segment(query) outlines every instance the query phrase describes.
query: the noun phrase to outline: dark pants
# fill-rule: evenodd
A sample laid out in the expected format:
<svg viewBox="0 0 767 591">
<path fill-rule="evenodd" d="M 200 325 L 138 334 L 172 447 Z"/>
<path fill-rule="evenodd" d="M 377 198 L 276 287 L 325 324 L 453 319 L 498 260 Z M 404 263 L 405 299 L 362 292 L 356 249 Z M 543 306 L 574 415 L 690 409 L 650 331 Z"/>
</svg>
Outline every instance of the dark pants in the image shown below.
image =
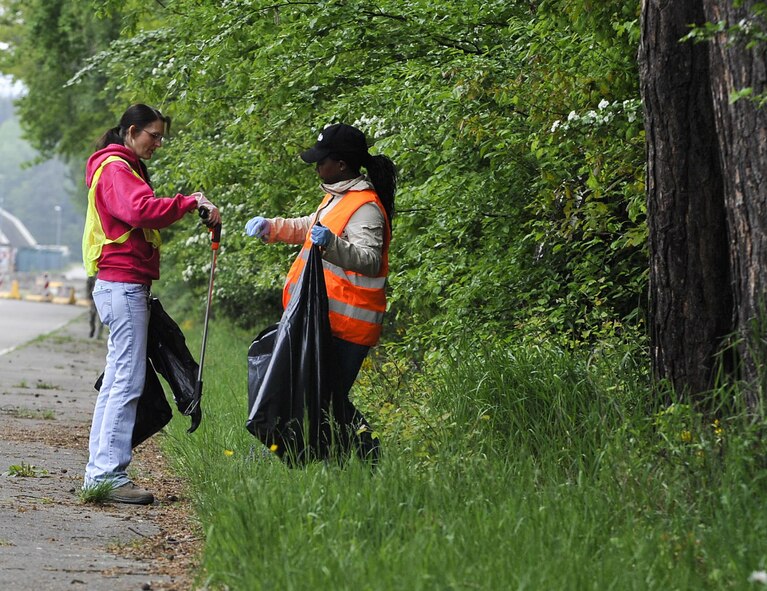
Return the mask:
<svg viewBox="0 0 767 591">
<path fill-rule="evenodd" d="M 92 339 L 95 336 L 100 339 L 102 336 L 103 328 L 103 324 L 100 319 L 95 304 L 91 298 L 90 303 L 89 317 L 90 329 L 89 335 Z"/>
<path fill-rule="evenodd" d="M 334 349 L 335 377 L 333 403 L 333 413 L 341 431 L 340 436 L 343 446 L 348 449 L 352 444 L 361 458 L 377 462 L 380 452 L 378 438 L 373 436 L 373 431 L 363 416 L 354 406 L 349 398 L 349 393 L 356 379 L 362 364 L 370 349 L 368 346 L 359 345 L 333 336 Z"/>
</svg>

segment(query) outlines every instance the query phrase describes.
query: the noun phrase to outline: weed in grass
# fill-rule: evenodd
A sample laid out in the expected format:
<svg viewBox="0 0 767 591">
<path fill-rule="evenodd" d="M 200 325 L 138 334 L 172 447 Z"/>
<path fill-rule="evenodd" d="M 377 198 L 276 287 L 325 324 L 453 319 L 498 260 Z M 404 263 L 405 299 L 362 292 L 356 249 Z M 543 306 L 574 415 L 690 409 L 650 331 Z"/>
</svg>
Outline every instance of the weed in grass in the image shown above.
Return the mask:
<svg viewBox="0 0 767 591">
<path fill-rule="evenodd" d="M 107 551 L 113 554 L 123 554 L 127 552 L 134 552 L 142 548 L 146 542 L 142 539 L 135 539 L 128 542 L 115 542 L 111 543 L 106 546 Z"/>
<path fill-rule="evenodd" d="M 22 379 L 19 383 L 13 386 L 14 388 L 25 389 L 29 388 L 29 386 L 26 380 Z"/>
<path fill-rule="evenodd" d="M 48 409 L 27 409 L 18 407 L 2 408 L 2 412 L 17 418 L 43 420 L 55 420 L 56 416 L 55 411 Z"/>
<path fill-rule="evenodd" d="M 12 542 L 8 540 L 4 539 L 0 539 L 0 547 L 9 547 L 14 546 L 16 545 Z"/>
<path fill-rule="evenodd" d="M 24 462 L 17 465 L 11 465 L 8 470 L 7 475 L 13 477 L 29 477 L 33 478 L 40 477 L 46 477 L 50 473 L 46 470 Z"/>
<path fill-rule="evenodd" d="M 36 389 L 45 390 L 57 390 L 61 389 L 60 386 L 53 384 L 48 383 L 40 380 L 38 380 L 36 384 Z"/>
<path fill-rule="evenodd" d="M 82 503 L 87 504 L 102 504 L 108 502 L 110 494 L 113 488 L 113 484 L 107 481 L 83 488 L 79 491 L 79 498 Z"/>
</svg>

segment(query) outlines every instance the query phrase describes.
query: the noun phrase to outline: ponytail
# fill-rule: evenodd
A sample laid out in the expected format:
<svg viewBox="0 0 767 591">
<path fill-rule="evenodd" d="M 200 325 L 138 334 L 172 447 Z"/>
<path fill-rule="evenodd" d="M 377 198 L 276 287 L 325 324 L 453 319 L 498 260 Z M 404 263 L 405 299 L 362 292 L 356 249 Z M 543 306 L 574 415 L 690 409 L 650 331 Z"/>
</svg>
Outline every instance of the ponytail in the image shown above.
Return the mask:
<svg viewBox="0 0 767 591">
<path fill-rule="evenodd" d="M 395 166 L 391 159 L 383 155 L 375 155 L 367 158 L 364 164 L 371 182 L 383 204 L 390 226 L 395 214 L 395 195 L 397 187 L 397 171 Z"/>
<path fill-rule="evenodd" d="M 111 144 L 117 144 L 124 145 L 123 131 L 119 125 L 106 131 L 96 142 L 95 147 L 97 151 L 102 149 Z"/>
</svg>

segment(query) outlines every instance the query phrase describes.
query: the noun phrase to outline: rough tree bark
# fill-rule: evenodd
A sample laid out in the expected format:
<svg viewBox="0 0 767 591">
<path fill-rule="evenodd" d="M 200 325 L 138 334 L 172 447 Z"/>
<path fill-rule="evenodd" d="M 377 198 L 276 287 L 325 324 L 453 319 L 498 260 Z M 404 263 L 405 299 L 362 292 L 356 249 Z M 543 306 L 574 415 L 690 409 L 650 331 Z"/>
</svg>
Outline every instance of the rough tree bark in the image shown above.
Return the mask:
<svg viewBox="0 0 767 591">
<path fill-rule="evenodd" d="M 729 98 L 736 91 L 749 87 L 756 93 L 763 93 L 767 87 L 767 62 L 764 45 L 749 49 L 744 38 L 720 32 L 708 45 L 710 52 L 710 80 L 721 161 L 724 172 L 724 192 L 727 215 L 734 304 L 733 313 L 741 378 L 746 386 L 743 390 L 748 407 L 754 410 L 764 396 L 765 376 L 764 315 L 765 295 L 767 291 L 767 109 L 757 107 L 753 101 L 742 99 L 732 103 Z M 755 2 L 749 0 L 736 9 L 734 1 L 703 0 L 706 21 L 722 22 L 729 26 L 737 24 L 764 29 L 765 23 L 753 19 L 751 8 Z"/>
<path fill-rule="evenodd" d="M 650 266 L 650 338 L 652 370 L 656 380 L 669 382 L 678 397 L 694 400 L 712 386 L 717 353 L 724 337 L 732 330 L 732 297 L 730 291 L 729 259 L 723 182 L 710 86 L 710 68 L 707 44 L 680 43 L 692 23 L 702 24 L 705 17 L 702 0 L 644 0 L 642 8 L 642 36 L 639 54 L 641 94 L 643 98 L 647 147 L 647 184 Z"/>
</svg>

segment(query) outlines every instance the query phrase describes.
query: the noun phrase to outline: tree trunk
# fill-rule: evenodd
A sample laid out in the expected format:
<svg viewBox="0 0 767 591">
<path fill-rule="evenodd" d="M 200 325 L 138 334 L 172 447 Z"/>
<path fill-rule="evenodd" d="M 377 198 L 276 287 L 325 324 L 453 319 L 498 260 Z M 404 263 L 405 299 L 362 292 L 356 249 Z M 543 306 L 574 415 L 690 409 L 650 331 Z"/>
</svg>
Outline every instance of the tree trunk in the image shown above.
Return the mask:
<svg viewBox="0 0 767 591">
<path fill-rule="evenodd" d="M 677 396 L 695 401 L 712 386 L 717 355 L 723 339 L 732 329 L 732 297 L 730 291 L 729 256 L 723 184 L 709 78 L 708 48 L 706 44 L 680 43 L 692 23 L 700 24 L 704 21 L 703 0 L 644 0 L 642 10 L 642 36 L 639 54 L 641 91 L 644 105 L 648 171 L 647 184 L 650 267 L 649 283 L 651 364 L 655 380 L 668 382 Z"/>
<path fill-rule="evenodd" d="M 765 345 L 760 343 L 763 336 L 765 295 L 767 288 L 767 109 L 758 109 L 752 100 L 742 99 L 731 104 L 730 99 L 733 92 L 749 87 L 756 93 L 764 93 L 767 87 L 767 66 L 763 44 L 756 49 L 747 49 L 745 40 L 736 38 L 730 44 L 726 33 L 721 33 L 709 44 L 711 69 L 710 77 L 716 125 L 724 174 L 724 193 L 730 239 L 729 243 L 731 260 L 735 326 L 739 344 L 737 348 L 741 365 L 741 377 L 746 385 L 745 394 L 748 407 L 755 409 L 764 392 L 764 376 L 759 375 L 765 363 Z M 733 0 L 704 0 L 705 20 L 732 25 L 749 22 L 749 11 L 754 2 L 745 2 L 736 10 Z M 763 22 L 756 24 L 765 29 Z"/>
</svg>

